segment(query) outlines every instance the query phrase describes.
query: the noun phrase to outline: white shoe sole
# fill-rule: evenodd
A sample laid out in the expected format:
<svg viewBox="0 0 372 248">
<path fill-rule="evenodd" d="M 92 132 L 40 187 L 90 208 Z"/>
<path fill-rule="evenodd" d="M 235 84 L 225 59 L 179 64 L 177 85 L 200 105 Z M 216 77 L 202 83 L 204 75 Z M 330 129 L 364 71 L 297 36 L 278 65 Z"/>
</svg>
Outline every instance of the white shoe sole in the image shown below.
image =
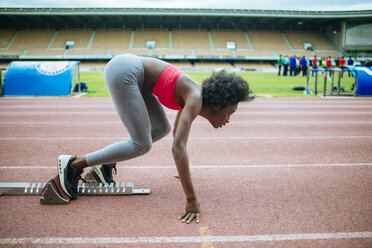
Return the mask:
<svg viewBox="0 0 372 248">
<path fill-rule="evenodd" d="M 72 156 L 73 155 L 60 155 L 58 158 L 58 170 L 60 182 L 61 186 L 63 190 L 68 196 L 72 198 L 72 196 L 70 195 L 65 187 L 64 180 L 64 172 L 65 168 L 67 165 Z"/>
</svg>

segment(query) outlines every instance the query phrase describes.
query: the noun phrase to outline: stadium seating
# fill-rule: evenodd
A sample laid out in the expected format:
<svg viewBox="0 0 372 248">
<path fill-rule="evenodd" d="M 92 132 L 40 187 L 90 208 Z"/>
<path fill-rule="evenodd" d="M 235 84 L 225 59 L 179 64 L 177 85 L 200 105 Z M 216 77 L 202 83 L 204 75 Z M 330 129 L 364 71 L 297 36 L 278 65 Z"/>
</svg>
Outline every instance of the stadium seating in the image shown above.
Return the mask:
<svg viewBox="0 0 372 248">
<path fill-rule="evenodd" d="M 282 54 L 284 56 L 286 55 L 291 56 L 296 55 L 301 57 L 305 55 L 305 56 L 310 58 L 314 56 L 314 55 L 311 51 L 302 49 L 291 50 L 287 49 L 285 50 L 278 50 L 276 51 L 278 55 Z"/>
<path fill-rule="evenodd" d="M 32 30 L 24 31 L 18 31 L 17 37 L 14 41 L 11 46 L 12 49 L 23 49 L 38 48 L 43 49 L 41 48 L 46 48 L 54 33 L 54 31 L 40 30 Z"/>
<path fill-rule="evenodd" d="M 253 46 L 253 49 L 257 50 L 261 50 L 282 49 L 288 49 L 288 46 L 279 31 L 259 31 L 255 30 L 257 31 L 247 31 L 248 34 Z"/>
<path fill-rule="evenodd" d="M 104 55 L 108 55 L 108 50 L 106 49 L 97 49 L 99 48 L 93 49 L 89 49 L 85 48 L 81 49 L 77 48 L 72 48 L 74 49 L 69 49 L 67 53 L 65 54 L 70 55 Z"/>
<path fill-rule="evenodd" d="M 337 57 L 341 56 L 341 54 L 337 51 L 335 50 L 321 51 L 318 50 L 314 53 L 316 53 L 317 57 L 321 58 L 325 58 L 329 56 L 334 57 L 332 58 Z"/>
<path fill-rule="evenodd" d="M 27 56 L 33 56 L 31 55 L 38 56 L 46 56 L 50 55 L 51 56 L 55 56 L 55 55 L 59 56 L 64 54 L 65 50 L 61 48 L 55 48 L 51 49 L 43 48 L 31 48 L 25 51 Z"/>
<path fill-rule="evenodd" d="M 14 30 L 11 31 L 7 30 L 0 30 L 0 49 L 6 49 L 8 46 L 12 38 L 16 33 L 16 31 Z"/>
<path fill-rule="evenodd" d="M 207 55 L 210 48 L 210 41 L 209 43 L 208 33 L 204 30 L 173 30 L 172 33 L 172 47 L 176 49 L 183 49 L 185 55 Z"/>
<path fill-rule="evenodd" d="M 217 58 L 221 59 L 228 58 L 241 58 L 254 60 L 265 59 L 275 60 L 280 55 L 292 55 L 312 57 L 316 55 L 320 57 L 337 57 L 341 55 L 321 32 L 286 32 L 262 30 L 202 30 L 176 29 L 172 30 L 162 29 L 139 29 L 135 30 L 113 29 L 99 29 L 95 30 L 85 29 L 68 29 L 66 30 L 0 30 L 0 56 L 18 56 L 26 58 L 49 57 L 65 55 L 80 58 L 87 56 L 91 58 L 109 58 L 114 55 L 125 53 L 131 53 L 143 56 L 149 56 L 175 58 Z M 183 66 L 194 69 L 215 68 L 222 65 L 200 64 L 192 65 L 187 63 Z M 152 49 L 146 48 L 146 41 L 156 41 L 156 46 Z M 313 44 L 314 51 L 305 50 L 303 44 L 309 42 Z M 75 41 L 74 48 L 65 49 L 66 41 Z M 227 49 L 226 42 L 235 42 L 236 49 Z M 260 68 L 260 64 L 254 68 Z"/>
<path fill-rule="evenodd" d="M 210 47 L 208 36 L 208 33 L 204 30 L 173 30 L 172 33 L 173 44 L 173 48 L 200 48 L 209 49 Z"/>
<path fill-rule="evenodd" d="M 226 63 L 208 62 L 198 62 L 194 64 L 195 71 L 196 70 L 200 71 L 207 70 L 205 71 L 215 70 L 219 70 L 224 69 L 229 70 L 233 67 L 232 66 L 230 63 Z"/>
<path fill-rule="evenodd" d="M 184 69 L 188 70 L 194 67 L 193 66 L 191 63 L 187 62 L 172 62 L 172 64 L 176 66 L 182 70 L 186 70 Z"/>
<path fill-rule="evenodd" d="M 276 68 L 271 64 L 266 62 L 261 63 L 243 62 L 235 62 L 234 65 L 235 68 L 241 68 L 243 70 L 250 70 L 261 71 L 265 69 L 271 69 Z"/>
<path fill-rule="evenodd" d="M 3 56 L 20 56 L 22 53 L 23 55 L 24 49 L 4 49 L 0 48 L 0 55 Z"/>
<path fill-rule="evenodd" d="M 274 55 L 273 51 L 270 49 L 255 49 L 251 50 L 249 49 L 237 49 L 236 51 L 236 55 L 238 56 L 255 57 L 273 57 Z"/>
<path fill-rule="evenodd" d="M 247 49 L 251 48 L 245 36 L 244 37 L 244 32 L 240 31 L 222 30 L 213 30 L 212 29 L 211 34 L 213 38 L 214 46 L 214 48 L 226 48 L 226 42 L 231 41 L 235 42 L 236 46 L 236 48 L 241 49 Z"/>
<path fill-rule="evenodd" d="M 0 68 L 1 70 L 6 69 L 9 63 L 0 63 Z"/>
<path fill-rule="evenodd" d="M 131 31 L 119 29 L 115 29 L 105 30 L 100 29 L 95 32 L 95 36 L 92 44 L 91 49 L 105 48 L 106 49 L 118 49 L 123 48 L 127 49 L 129 46 L 130 39 L 131 35 Z"/>
<path fill-rule="evenodd" d="M 146 48 L 146 42 L 149 41 L 156 41 L 156 47 L 159 48 L 169 48 L 169 31 L 167 30 L 144 30 L 142 31 L 135 31 L 133 46 L 133 48 Z"/>
<path fill-rule="evenodd" d="M 89 40 L 90 39 L 92 34 L 92 30 L 61 30 L 60 32 L 59 30 L 55 38 L 51 47 L 52 48 L 64 48 L 65 46 L 66 41 L 75 41 L 75 48 L 87 48 Z"/>
<path fill-rule="evenodd" d="M 322 34 L 314 32 L 285 32 L 286 35 L 291 44 L 294 49 L 304 49 L 303 43 L 312 43 L 313 46 L 315 50 L 321 49 L 325 49 L 334 50 L 334 49 L 330 43 Z"/>
</svg>

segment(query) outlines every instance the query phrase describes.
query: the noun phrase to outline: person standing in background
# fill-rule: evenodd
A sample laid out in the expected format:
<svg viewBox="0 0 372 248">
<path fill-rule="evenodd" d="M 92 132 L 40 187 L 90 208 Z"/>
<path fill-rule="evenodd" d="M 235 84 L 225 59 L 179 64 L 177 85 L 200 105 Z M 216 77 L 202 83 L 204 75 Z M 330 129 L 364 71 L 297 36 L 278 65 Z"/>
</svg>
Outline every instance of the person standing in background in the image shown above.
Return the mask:
<svg viewBox="0 0 372 248">
<path fill-rule="evenodd" d="M 283 60 L 283 76 L 287 76 L 288 75 L 288 71 L 289 61 L 288 55 L 285 55 L 284 59 Z"/>
<path fill-rule="evenodd" d="M 317 57 L 315 54 L 314 57 L 312 60 L 312 67 L 314 71 L 312 73 L 313 76 L 314 74 L 314 72 L 318 67 L 318 62 Z"/>
<path fill-rule="evenodd" d="M 297 60 L 295 55 L 291 57 L 290 60 L 290 76 L 296 76 L 296 60 Z"/>
<path fill-rule="evenodd" d="M 297 76 L 300 74 L 301 68 L 300 58 L 299 55 L 296 59 L 296 70 Z"/>
<path fill-rule="evenodd" d="M 339 68 L 342 70 L 346 68 L 345 66 L 346 62 L 346 59 L 345 61 L 344 56 L 342 56 L 339 60 Z M 343 71 L 341 71 L 341 79 L 343 76 Z"/>
<path fill-rule="evenodd" d="M 281 70 L 281 69 L 283 62 L 282 54 L 280 54 L 280 58 L 279 56 L 277 63 L 278 61 L 278 76 L 280 76 Z"/>
<path fill-rule="evenodd" d="M 332 59 L 331 56 L 327 56 L 329 57 L 326 59 L 326 67 L 329 71 L 329 75 L 331 76 L 332 63 Z"/>
<path fill-rule="evenodd" d="M 306 58 L 307 57 L 303 56 L 300 61 L 301 66 L 302 70 L 303 76 L 307 76 L 308 63 Z"/>
<path fill-rule="evenodd" d="M 332 60 L 330 55 L 326 60 L 326 67 L 327 69 L 331 69 L 332 67 Z"/>
<path fill-rule="evenodd" d="M 347 62 L 347 65 L 351 66 L 354 65 L 354 61 L 351 56 L 350 56 Z"/>
<path fill-rule="evenodd" d="M 353 66 L 354 65 L 354 61 L 351 56 L 350 56 L 347 62 L 348 67 L 349 66 Z M 350 74 L 351 74 L 349 70 L 348 75 L 350 78 Z"/>
</svg>

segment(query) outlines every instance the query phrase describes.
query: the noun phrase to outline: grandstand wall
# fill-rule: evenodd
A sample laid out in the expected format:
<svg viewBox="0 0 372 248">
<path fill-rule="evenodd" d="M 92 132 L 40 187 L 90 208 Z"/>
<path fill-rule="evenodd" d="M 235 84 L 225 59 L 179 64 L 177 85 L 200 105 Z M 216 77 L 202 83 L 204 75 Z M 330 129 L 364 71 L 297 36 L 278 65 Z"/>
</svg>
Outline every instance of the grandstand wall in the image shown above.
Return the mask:
<svg viewBox="0 0 372 248">
<path fill-rule="evenodd" d="M 71 55 L 82 56 L 93 55 L 110 56 L 127 52 L 131 52 L 139 55 L 148 56 L 151 50 L 151 55 L 160 56 L 174 55 L 183 56 L 183 58 L 192 57 L 200 58 L 207 57 L 256 59 L 258 57 L 272 59 L 280 53 L 299 53 L 309 56 L 328 51 L 337 55 L 337 51 L 322 33 L 287 32 L 255 30 L 222 31 L 194 30 L 100 30 L 84 30 L 53 30 L 35 31 L 31 30 L 13 31 L 2 31 L 5 35 L 0 37 L 0 41 L 2 54 L 18 54 L 21 59 L 41 55 L 53 55 L 57 57 L 61 55 Z M 305 50 L 302 44 L 310 42 L 314 45 L 314 53 Z M 157 46 L 153 49 L 146 48 L 146 41 L 155 41 Z M 66 41 L 75 41 L 75 48 L 64 48 Z M 225 46 L 227 41 L 236 43 L 236 49 L 229 49 Z"/>
<path fill-rule="evenodd" d="M 288 12 L 260 11 L 239 11 L 239 16 L 235 16 L 237 12 L 233 10 L 216 11 L 212 9 L 203 11 L 211 12 L 210 16 L 190 15 L 195 10 L 186 10 L 182 14 L 176 9 L 169 10 L 169 14 L 177 12 L 178 16 L 168 15 L 160 9 L 145 10 L 123 14 L 108 12 L 112 9 L 100 9 L 95 11 L 76 9 L 59 10 L 55 9 L 34 9 L 29 11 L 38 15 L 45 20 L 48 26 L 44 28 L 39 27 L 40 23 L 29 23 L 27 27 L 22 27 L 22 21 L 30 21 L 22 15 L 29 10 L 22 9 L 18 15 L 12 12 L 12 17 L 22 28 L 15 28 L 10 25 L 6 28 L 0 26 L 0 62 L 5 63 L 14 60 L 42 60 L 77 59 L 83 61 L 107 61 L 117 54 L 126 53 L 131 53 L 143 56 L 149 56 L 172 61 L 189 64 L 193 69 L 209 67 L 199 63 L 207 63 L 211 61 L 220 61 L 234 68 L 234 63 L 263 63 L 271 67 L 276 61 L 280 54 L 289 56 L 296 55 L 311 58 L 315 55 L 319 57 L 331 56 L 335 58 L 345 55 L 349 55 L 342 45 L 342 26 L 345 21 L 327 19 L 337 13 Z M 65 21 L 64 27 L 53 27 L 51 20 Z M 369 46 L 364 46 L 363 54 L 368 58 L 372 51 Z M 0 20 L 12 11 L 0 8 Z M 76 46 L 68 48 L 65 47 L 66 41 L 74 41 Z M 148 48 L 145 44 L 150 41 L 157 42 L 154 48 Z M 306 50 L 303 43 L 309 43 L 313 44 L 313 50 Z M 235 49 L 227 48 L 227 42 L 235 43 Z M 77 19 L 85 28 L 75 28 Z M 334 27 L 340 27 L 340 32 L 334 34 Z M 352 12 L 339 14 L 339 16 L 356 14 Z M 92 21 L 97 19 L 101 20 L 100 25 Z M 114 27 L 121 21 L 121 28 Z M 364 14 L 372 17 L 372 11 Z M 99 16 L 99 10 L 106 16 Z M 141 24 L 135 25 L 131 26 L 134 21 Z M 71 10 L 72 14 L 67 14 L 66 10 Z M 260 13 L 265 16 L 257 19 Z M 227 15 L 222 17 L 222 11 Z M 159 18 L 158 12 L 162 13 Z M 302 24 L 293 25 L 298 22 Z"/>
</svg>

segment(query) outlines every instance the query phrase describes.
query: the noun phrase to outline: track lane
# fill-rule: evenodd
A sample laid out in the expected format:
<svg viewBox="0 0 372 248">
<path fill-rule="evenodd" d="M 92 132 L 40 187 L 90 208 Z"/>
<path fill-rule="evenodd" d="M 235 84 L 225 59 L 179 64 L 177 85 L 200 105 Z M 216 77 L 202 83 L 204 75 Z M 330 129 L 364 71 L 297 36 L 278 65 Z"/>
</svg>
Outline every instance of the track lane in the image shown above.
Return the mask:
<svg viewBox="0 0 372 248">
<path fill-rule="evenodd" d="M 355 233 L 371 231 L 372 224 L 369 216 L 372 211 L 371 192 L 371 146 L 372 101 L 368 99 L 259 99 L 240 106 L 229 127 L 214 131 L 204 119 L 198 119 L 192 132 L 189 143 L 193 179 L 203 207 L 202 223 L 198 225 L 182 225 L 176 219 L 183 207 L 183 194 L 178 180 L 173 177 L 176 171 L 170 151 L 171 137 L 156 143 L 148 154 L 140 158 L 119 164 L 118 180 L 134 181 L 136 187 L 151 187 L 152 195 L 117 198 L 83 197 L 67 206 L 42 206 L 37 203 L 38 197 L 0 197 L 1 218 L 7 224 L 0 232 L 0 238 L 44 238 L 109 237 L 117 238 L 146 237 L 150 238 L 200 237 L 200 227 L 208 227 L 211 237 L 216 237 L 212 243 L 213 247 L 302 247 L 306 246 L 327 247 L 367 247 L 372 245 L 372 238 L 341 238 L 317 239 L 301 238 L 297 240 L 267 241 L 215 242 L 220 237 L 238 236 L 251 237 L 293 234 L 295 238 L 313 234 L 326 235 L 338 233 Z M 5 98 L 0 100 L 0 180 L 32 180 L 36 182 L 51 179 L 57 156 L 62 153 L 83 154 L 119 140 L 116 133 L 123 129 L 123 137 L 127 136 L 113 110 L 110 99 L 28 98 L 23 99 Z M 185 243 L 163 243 L 147 243 L 125 244 L 126 247 L 184 247 Z M 123 243 L 80 244 L 74 245 L 60 243 L 59 247 L 122 247 Z M 96 106 L 102 114 L 91 113 L 80 116 L 90 106 Z M 12 166 L 50 166 L 52 169 L 36 168 L 31 169 L 9 168 Z M 104 130 L 101 136 L 87 140 L 91 133 L 99 133 L 100 127 Z M 77 121 L 87 130 L 77 133 L 78 125 L 70 124 Z M 49 245 L 27 243 L 25 247 L 44 247 Z M 201 247 L 202 243 L 186 243 L 188 247 Z M 167 111 L 171 122 L 176 113 Z M 221 217 L 221 209 L 227 209 Z M 73 222 L 65 217 L 72 216 Z M 76 112 L 69 115 L 62 112 Z M 41 114 L 33 115 L 35 111 Z"/>
</svg>

